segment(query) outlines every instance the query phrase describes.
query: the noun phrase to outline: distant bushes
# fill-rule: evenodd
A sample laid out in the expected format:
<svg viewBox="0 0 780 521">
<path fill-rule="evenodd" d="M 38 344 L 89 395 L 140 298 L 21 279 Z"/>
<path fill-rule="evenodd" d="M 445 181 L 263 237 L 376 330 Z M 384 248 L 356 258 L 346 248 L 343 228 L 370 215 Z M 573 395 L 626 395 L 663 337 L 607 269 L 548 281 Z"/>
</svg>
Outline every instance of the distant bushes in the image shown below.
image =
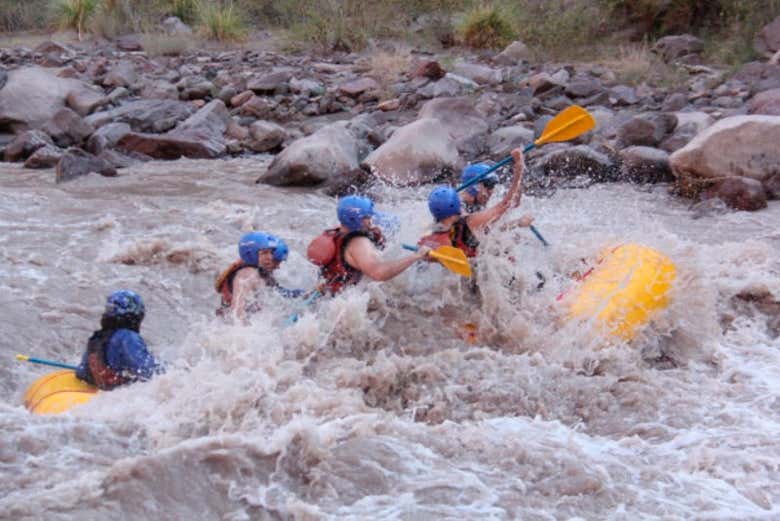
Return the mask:
<svg viewBox="0 0 780 521">
<path fill-rule="evenodd" d="M 508 18 L 496 7 L 489 7 L 472 11 L 463 23 L 461 30 L 463 43 L 469 47 L 478 48 L 500 49 L 512 42 L 516 34 Z"/>
</svg>

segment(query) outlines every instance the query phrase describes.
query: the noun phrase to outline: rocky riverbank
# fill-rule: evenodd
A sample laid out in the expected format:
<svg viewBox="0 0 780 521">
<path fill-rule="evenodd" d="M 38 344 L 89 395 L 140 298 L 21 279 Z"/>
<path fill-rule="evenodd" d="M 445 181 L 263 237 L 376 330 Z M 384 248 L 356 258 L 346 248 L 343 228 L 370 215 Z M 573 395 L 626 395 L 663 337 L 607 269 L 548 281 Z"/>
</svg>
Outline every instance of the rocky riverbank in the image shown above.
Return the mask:
<svg viewBox="0 0 780 521">
<path fill-rule="evenodd" d="M 0 49 L 0 155 L 7 161 L 23 161 L 28 168 L 56 168 L 56 181 L 65 181 L 93 172 L 112 177 L 130 164 L 151 159 L 209 158 L 262 153 L 276 154 L 267 171 L 259 172 L 258 182 L 284 186 L 325 186 L 331 194 L 341 193 L 379 180 L 398 185 L 414 185 L 448 179 L 466 163 L 480 159 L 502 159 L 512 148 L 530 143 L 554 114 L 573 103 L 586 107 L 598 121 L 596 130 L 570 143 L 548 145 L 530 153 L 527 189 L 540 192 L 561 187 L 582 187 L 598 182 L 627 181 L 641 183 L 673 182 L 679 194 L 696 199 L 718 197 L 736 209 L 755 210 L 765 207 L 767 200 L 780 197 L 780 76 L 780 18 L 765 28 L 757 37 L 770 60 L 746 64 L 733 73 L 702 63 L 702 42 L 690 35 L 668 36 L 656 41 L 651 50 L 679 72 L 679 81 L 663 86 L 621 84 L 615 72 L 605 65 L 532 63 L 526 45 L 517 41 L 498 53 L 403 51 L 389 44 L 362 53 L 333 54 L 326 57 L 240 49 L 221 51 L 196 50 L 176 56 L 153 56 L 144 51 L 141 40 L 127 37 L 115 42 L 44 43 L 35 48 Z M 187 28 L 168 20 L 169 32 L 182 32 Z"/>
</svg>

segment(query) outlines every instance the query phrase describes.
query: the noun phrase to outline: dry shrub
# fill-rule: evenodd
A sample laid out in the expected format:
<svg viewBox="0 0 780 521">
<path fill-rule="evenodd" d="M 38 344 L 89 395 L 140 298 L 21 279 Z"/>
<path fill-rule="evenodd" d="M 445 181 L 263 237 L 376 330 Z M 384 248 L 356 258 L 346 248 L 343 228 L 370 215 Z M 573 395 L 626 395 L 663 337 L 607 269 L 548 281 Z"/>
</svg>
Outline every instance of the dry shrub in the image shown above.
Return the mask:
<svg viewBox="0 0 780 521">
<path fill-rule="evenodd" d="M 189 50 L 193 47 L 193 37 L 190 35 L 170 35 L 159 33 L 145 33 L 142 38 L 142 44 L 145 51 L 151 56 L 178 56 Z"/>
<path fill-rule="evenodd" d="M 383 100 L 390 99 L 396 96 L 392 86 L 400 80 L 402 75 L 409 71 L 412 61 L 410 51 L 406 49 L 390 51 L 380 51 L 374 54 L 370 58 L 370 76 L 377 81 L 380 86 L 380 95 Z"/>
<path fill-rule="evenodd" d="M 647 43 L 627 45 L 619 45 L 616 56 L 601 60 L 602 64 L 614 71 L 619 82 L 631 85 L 637 85 L 644 83 L 660 86 L 673 86 L 678 85 L 688 76 L 685 71 L 674 66 L 667 64 L 651 51 Z"/>
<path fill-rule="evenodd" d="M 496 49 L 501 48 L 511 43 L 515 36 L 511 23 L 501 10 L 495 7 L 489 7 L 472 11 L 461 26 L 461 32 L 463 43 L 470 47 L 481 49 Z"/>
</svg>

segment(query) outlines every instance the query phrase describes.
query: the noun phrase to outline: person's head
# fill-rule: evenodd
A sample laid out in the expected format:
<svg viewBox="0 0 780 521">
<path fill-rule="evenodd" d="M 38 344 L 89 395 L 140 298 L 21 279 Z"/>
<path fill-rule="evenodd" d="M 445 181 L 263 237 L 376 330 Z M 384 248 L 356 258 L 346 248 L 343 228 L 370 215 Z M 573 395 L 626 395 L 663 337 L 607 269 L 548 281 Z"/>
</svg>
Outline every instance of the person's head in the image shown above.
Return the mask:
<svg viewBox="0 0 780 521">
<path fill-rule="evenodd" d="M 339 222 L 351 232 L 364 230 L 368 230 L 372 225 L 371 219 L 375 213 L 373 201 L 369 198 L 355 195 L 350 195 L 340 199 L 337 211 Z"/>
<path fill-rule="evenodd" d="M 461 204 L 460 199 L 456 190 L 448 186 L 439 186 L 430 193 L 428 200 L 428 206 L 430 211 L 436 222 L 440 222 L 452 216 L 459 216 L 461 212 Z"/>
<path fill-rule="evenodd" d="M 287 259 L 288 251 L 287 246 L 283 240 L 273 235 L 262 232 L 251 232 L 242 236 L 239 242 L 238 248 L 240 257 L 243 262 L 251 266 L 256 266 L 269 273 L 277 269 L 282 262 Z"/>
<path fill-rule="evenodd" d="M 105 329 L 129 329 L 138 331 L 145 316 L 145 307 L 142 298 L 135 292 L 128 290 L 118 290 L 110 294 L 107 298 L 104 311 L 101 320 L 101 326 Z"/>
<path fill-rule="evenodd" d="M 498 181 L 498 176 L 494 173 L 490 173 L 484 177 L 481 181 L 465 189 L 465 196 L 469 198 L 471 204 L 485 205 L 491 197 L 494 188 Z M 475 163 L 464 168 L 461 177 L 461 182 L 466 183 L 488 171 L 492 167 L 485 163 Z"/>
</svg>

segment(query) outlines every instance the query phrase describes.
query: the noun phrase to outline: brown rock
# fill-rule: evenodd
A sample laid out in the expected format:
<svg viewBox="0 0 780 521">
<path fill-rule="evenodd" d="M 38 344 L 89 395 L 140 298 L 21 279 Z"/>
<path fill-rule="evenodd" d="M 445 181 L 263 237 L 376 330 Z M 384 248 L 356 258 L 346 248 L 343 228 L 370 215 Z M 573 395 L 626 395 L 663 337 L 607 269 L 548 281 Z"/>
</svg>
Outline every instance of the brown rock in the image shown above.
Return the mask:
<svg viewBox="0 0 780 521">
<path fill-rule="evenodd" d="M 768 53 L 773 53 L 780 50 L 780 15 L 771 22 L 762 28 L 762 29 L 756 36 L 754 44 L 754 48 L 759 54 Z"/>
<path fill-rule="evenodd" d="M 47 145 L 35 151 L 24 163 L 25 168 L 34 169 L 40 169 L 51 168 L 57 165 L 63 156 L 64 152 L 62 149 L 52 145 Z"/>
<path fill-rule="evenodd" d="M 709 190 L 707 195 L 716 196 L 722 200 L 730 207 L 738 210 L 753 211 L 766 208 L 767 204 L 767 200 L 766 193 L 762 184 L 754 179 L 737 176 L 728 178 L 718 183 L 713 189 Z"/>
<path fill-rule="evenodd" d="M 275 123 L 267 121 L 256 121 L 250 127 L 249 132 L 249 136 L 245 144 L 247 148 L 259 153 L 269 152 L 280 147 L 287 137 L 286 129 Z"/>
<path fill-rule="evenodd" d="M 255 95 L 251 90 L 246 90 L 234 96 L 230 100 L 230 105 L 234 107 L 239 107 L 251 99 Z"/>
<path fill-rule="evenodd" d="M 422 77 L 427 78 L 433 81 L 437 81 L 445 76 L 446 72 L 438 62 L 434 61 L 426 61 L 419 64 L 413 73 L 413 77 Z"/>
<path fill-rule="evenodd" d="M 700 39 L 688 33 L 683 35 L 677 35 L 667 36 L 660 39 L 653 45 L 652 51 L 661 55 L 664 61 L 670 62 L 687 55 L 701 53 L 704 49 L 704 42 Z"/>
<path fill-rule="evenodd" d="M 758 114 L 780 116 L 780 88 L 776 88 L 756 94 L 750 101 L 748 105 L 748 112 L 751 114 Z"/>
<path fill-rule="evenodd" d="M 767 179 L 763 183 L 765 189 L 769 198 L 774 200 L 780 199 L 780 173 L 777 173 Z"/>
<path fill-rule="evenodd" d="M 105 95 L 101 92 L 90 90 L 80 90 L 69 93 L 66 98 L 66 102 L 69 107 L 82 117 L 87 116 L 101 106 L 105 105 L 109 102 Z"/>
<path fill-rule="evenodd" d="M 382 111 L 386 112 L 398 110 L 400 107 L 400 98 L 392 98 L 394 99 L 387 100 L 382 102 L 377 105 L 377 108 Z"/>
<path fill-rule="evenodd" d="M 635 146 L 624 149 L 619 153 L 622 161 L 620 174 L 621 180 L 639 183 L 649 183 L 670 182 L 674 180 L 669 162 L 669 154 L 665 151 L 649 147 Z"/>
<path fill-rule="evenodd" d="M 266 118 L 273 112 L 275 105 L 273 101 L 265 97 L 254 96 L 249 100 L 241 105 L 239 113 L 243 116 L 248 116 L 260 119 Z"/>
<path fill-rule="evenodd" d="M 94 127 L 83 120 L 77 113 L 72 110 L 67 108 L 63 108 L 55 114 L 53 118 L 42 127 L 42 130 L 48 134 L 57 145 L 63 148 L 81 144 L 95 131 Z"/>
<path fill-rule="evenodd" d="M 372 78 L 365 77 L 353 80 L 339 86 L 339 92 L 344 95 L 352 98 L 356 98 L 367 92 L 377 91 L 379 87 L 378 83 Z"/>
<path fill-rule="evenodd" d="M 36 151 L 41 148 L 47 146 L 54 146 L 51 138 L 44 132 L 37 130 L 23 132 L 15 136 L 5 149 L 4 155 L 5 161 L 11 162 L 25 160 Z"/>
</svg>

